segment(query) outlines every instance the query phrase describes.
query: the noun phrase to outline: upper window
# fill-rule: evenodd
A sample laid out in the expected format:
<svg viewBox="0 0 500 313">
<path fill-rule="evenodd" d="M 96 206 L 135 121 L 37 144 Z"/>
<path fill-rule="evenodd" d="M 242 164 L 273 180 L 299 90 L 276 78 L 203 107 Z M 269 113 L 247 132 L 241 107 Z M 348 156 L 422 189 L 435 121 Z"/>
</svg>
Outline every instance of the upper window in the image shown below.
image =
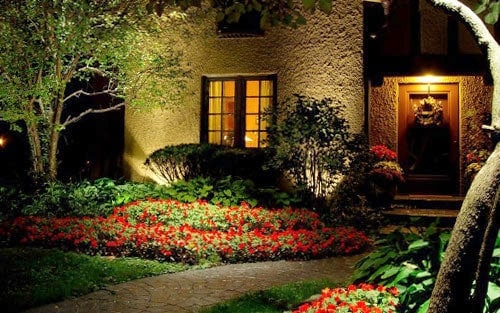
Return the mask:
<svg viewBox="0 0 500 313">
<path fill-rule="evenodd" d="M 269 111 L 276 102 L 276 75 L 266 76 L 243 76 L 218 78 L 204 77 L 203 82 L 203 94 L 201 140 L 204 142 L 229 146 L 257 148 L 266 146 L 268 117 Z"/>
</svg>

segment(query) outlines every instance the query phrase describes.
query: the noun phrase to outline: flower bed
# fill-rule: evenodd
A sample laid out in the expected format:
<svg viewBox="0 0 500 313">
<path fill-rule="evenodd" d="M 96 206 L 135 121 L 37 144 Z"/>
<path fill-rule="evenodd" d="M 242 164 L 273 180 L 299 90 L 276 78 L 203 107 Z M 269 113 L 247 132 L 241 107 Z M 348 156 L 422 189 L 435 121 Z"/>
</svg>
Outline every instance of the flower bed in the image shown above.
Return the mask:
<svg viewBox="0 0 500 313">
<path fill-rule="evenodd" d="M 115 208 L 114 212 L 108 217 L 61 218 L 19 217 L 9 223 L 0 224 L 0 241 L 49 247 L 57 247 L 92 254 L 123 256 L 136 256 L 161 260 L 197 263 L 203 259 L 219 260 L 227 262 L 239 262 L 280 259 L 312 258 L 359 253 L 371 244 L 370 239 L 363 233 L 352 228 L 342 227 L 331 228 L 324 225 L 316 213 L 307 210 L 290 208 L 269 210 L 261 208 L 251 208 L 245 203 L 235 207 L 216 206 L 200 201 L 188 204 L 170 200 L 148 200 L 133 202 L 127 205 Z"/>
<path fill-rule="evenodd" d="M 318 300 L 308 303 L 302 305 L 296 310 L 293 313 L 357 313 L 393 313 L 397 312 L 396 308 L 398 303 L 398 290 L 395 288 L 387 288 L 383 286 L 376 286 L 364 283 L 357 285 L 351 285 L 346 288 L 324 289 Z"/>
</svg>

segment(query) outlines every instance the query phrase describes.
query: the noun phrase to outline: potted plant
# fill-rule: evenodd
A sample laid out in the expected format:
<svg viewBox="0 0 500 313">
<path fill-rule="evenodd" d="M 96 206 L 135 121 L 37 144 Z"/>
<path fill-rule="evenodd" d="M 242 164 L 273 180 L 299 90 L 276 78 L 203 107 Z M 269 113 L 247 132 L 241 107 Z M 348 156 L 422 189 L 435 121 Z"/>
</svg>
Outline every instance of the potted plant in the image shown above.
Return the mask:
<svg viewBox="0 0 500 313">
<path fill-rule="evenodd" d="M 476 175 L 483 166 L 491 153 L 488 149 L 475 149 L 468 152 L 466 156 L 466 162 L 465 177 L 469 186 Z"/>
<path fill-rule="evenodd" d="M 384 145 L 375 145 L 370 148 L 370 156 L 372 164 L 367 174 L 367 200 L 375 207 L 389 207 L 397 192 L 397 186 L 404 182 L 404 176 L 402 168 L 397 162 L 397 153 L 389 149 Z"/>
</svg>

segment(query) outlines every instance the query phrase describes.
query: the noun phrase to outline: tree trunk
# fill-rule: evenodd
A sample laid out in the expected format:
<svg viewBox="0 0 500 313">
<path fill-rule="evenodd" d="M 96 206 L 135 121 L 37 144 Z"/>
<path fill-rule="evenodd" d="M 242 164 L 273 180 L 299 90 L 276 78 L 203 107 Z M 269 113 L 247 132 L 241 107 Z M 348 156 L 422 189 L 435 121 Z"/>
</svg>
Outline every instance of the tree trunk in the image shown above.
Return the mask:
<svg viewBox="0 0 500 313">
<path fill-rule="evenodd" d="M 36 123 L 30 123 L 28 122 L 26 126 L 27 128 L 27 134 L 29 142 L 30 148 L 31 170 L 32 175 L 36 179 L 44 176 L 44 164 L 42 155 L 42 151 L 40 138 Z"/>
<path fill-rule="evenodd" d="M 496 148 L 474 180 L 467 194 L 454 226 L 448 247 L 433 290 L 429 307 L 428 313 L 476 312 L 481 313 L 481 309 L 484 304 L 484 292 L 480 292 L 471 298 L 471 289 L 475 278 L 488 279 L 484 272 L 486 268 L 484 263 L 493 251 L 493 245 L 489 244 L 497 234 L 498 230 L 497 221 L 489 221 L 490 218 L 494 218 L 498 215 L 497 208 L 498 195 L 500 182 L 500 144 L 494 135 Z M 500 47 L 483 22 L 472 10 L 457 0 L 427 0 L 434 6 L 440 8 L 462 20 L 469 29 L 487 58 L 489 63 L 490 72 L 493 79 L 492 122 L 487 128 L 495 133 L 500 132 Z M 479 287 L 484 286 L 485 281 L 478 281 Z"/>
<path fill-rule="evenodd" d="M 468 192 L 458 216 L 446 251 L 446 255 L 440 268 L 432 294 L 428 313 L 438 313 L 473 312 L 470 294 L 475 274 L 479 264 L 478 258 L 485 235 L 489 217 L 496 207 L 496 199 L 500 184 L 500 143 L 498 143 L 493 152 L 474 180 Z M 489 250 L 482 253 L 491 255 L 493 251 L 490 246 Z M 490 235 L 496 237 L 496 233 L 490 231 Z"/>
</svg>

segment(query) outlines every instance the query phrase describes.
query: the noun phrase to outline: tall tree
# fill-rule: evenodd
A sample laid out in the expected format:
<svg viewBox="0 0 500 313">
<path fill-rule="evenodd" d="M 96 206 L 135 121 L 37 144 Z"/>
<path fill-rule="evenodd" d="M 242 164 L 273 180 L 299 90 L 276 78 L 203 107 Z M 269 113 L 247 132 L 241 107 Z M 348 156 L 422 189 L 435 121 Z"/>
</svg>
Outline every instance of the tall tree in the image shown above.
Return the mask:
<svg viewBox="0 0 500 313">
<path fill-rule="evenodd" d="M 183 77 L 178 54 L 168 45 L 163 49 L 153 46 L 142 45 L 145 34 L 160 21 L 147 18 L 146 0 L 26 0 L 20 1 L 0 0 L 0 107 L 0 119 L 10 123 L 12 129 L 25 129 L 29 140 L 32 165 L 31 174 L 36 178 L 52 180 L 57 179 L 59 138 L 66 127 L 76 123 L 89 114 L 103 113 L 124 107 L 126 94 L 128 103 L 133 102 L 133 91 L 144 89 L 145 82 L 154 75 L 168 77 L 175 87 L 182 85 L 182 78 L 176 81 L 176 77 Z M 70 105 L 74 105 L 74 99 L 84 96 L 92 96 L 107 95 L 112 100 L 97 107 L 82 109 L 77 116 L 64 116 L 64 110 Z M 107 82 L 101 86 L 89 84 L 90 79 L 97 76 L 104 78 Z M 156 50 L 162 50 L 161 56 Z"/>
<path fill-rule="evenodd" d="M 491 132 L 496 144 L 493 152 L 474 180 L 467 194 L 454 226 L 448 247 L 434 287 L 428 312 L 433 313 L 470 312 L 481 313 L 483 309 L 488 283 L 488 274 L 495 241 L 499 229 L 500 205 L 500 143 L 498 142 L 500 129 L 500 47 L 479 16 L 467 6 L 456 0 L 427 0 L 432 4 L 461 19 L 470 30 L 482 50 L 488 59 L 490 72 L 493 80 L 492 117 L 491 125 L 484 126 L 485 131 Z M 488 9 L 485 21 L 496 24 L 500 11 L 500 5 L 499 1 L 482 0 L 478 12 Z M 474 294 L 470 294 L 474 285 Z"/>
</svg>

